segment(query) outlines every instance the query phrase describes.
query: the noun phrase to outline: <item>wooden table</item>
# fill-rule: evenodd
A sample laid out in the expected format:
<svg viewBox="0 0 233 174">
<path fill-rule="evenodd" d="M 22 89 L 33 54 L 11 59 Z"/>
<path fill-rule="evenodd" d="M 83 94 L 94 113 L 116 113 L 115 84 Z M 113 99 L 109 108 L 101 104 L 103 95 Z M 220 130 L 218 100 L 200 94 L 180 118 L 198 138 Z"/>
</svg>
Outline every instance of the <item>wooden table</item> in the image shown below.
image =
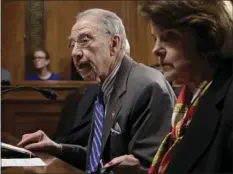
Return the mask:
<svg viewBox="0 0 233 174">
<path fill-rule="evenodd" d="M 49 154 L 45 153 L 35 153 L 38 157 L 42 159 L 47 165 L 43 167 L 17 167 L 1 168 L 2 172 L 2 173 L 6 174 L 7 173 L 75 173 L 80 174 L 84 173 L 84 172 L 78 169 L 59 159 Z M 2 132 L 2 141 L 9 144 L 15 145 L 18 143 L 18 139 L 14 137 L 10 134 L 5 132 Z"/>
</svg>

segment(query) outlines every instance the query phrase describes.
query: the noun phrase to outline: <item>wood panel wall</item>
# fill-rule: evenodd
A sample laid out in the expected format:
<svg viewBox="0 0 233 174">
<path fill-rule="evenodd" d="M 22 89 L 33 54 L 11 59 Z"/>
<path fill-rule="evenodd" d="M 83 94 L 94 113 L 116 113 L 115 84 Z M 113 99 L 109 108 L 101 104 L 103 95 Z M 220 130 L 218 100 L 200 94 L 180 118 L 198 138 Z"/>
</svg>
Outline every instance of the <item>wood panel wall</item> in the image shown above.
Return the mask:
<svg viewBox="0 0 233 174">
<path fill-rule="evenodd" d="M 14 81 L 19 80 L 23 80 L 24 78 L 24 72 L 25 68 L 24 63 L 24 47 L 25 25 L 25 2 L 27 1 L 16 1 L 2 0 L 1 3 L 1 32 L 2 30 L 1 37 L 1 66 L 11 72 L 13 82 Z"/>
<path fill-rule="evenodd" d="M 62 81 L 50 81 L 45 82 L 24 82 L 12 85 L 10 88 L 17 86 L 34 87 L 38 87 L 43 88 L 44 86 L 48 86 L 57 93 L 57 100 L 49 100 L 43 97 L 38 91 L 31 89 L 23 89 L 14 91 L 1 96 L 2 102 L 2 113 L 1 111 L 2 130 L 9 133 L 17 138 L 21 138 L 23 134 L 28 133 L 34 132 L 38 130 L 43 130 L 50 138 L 55 133 L 57 126 L 61 116 L 68 119 L 68 123 L 75 118 L 71 115 L 62 115 L 61 111 L 66 101 L 67 96 L 70 95 L 78 100 L 79 96 L 83 95 L 86 86 L 94 84 L 94 82 L 84 82 Z M 61 127 L 60 133 L 65 129 Z"/>
<path fill-rule="evenodd" d="M 137 1 L 46 1 L 47 14 L 46 35 L 46 45 L 51 57 L 51 68 L 54 72 L 59 73 L 66 79 L 70 78 L 71 66 L 71 51 L 68 47 L 68 38 L 72 26 L 75 22 L 75 18 L 78 12 L 91 8 L 103 8 L 117 13 L 122 19 L 125 26 L 131 49 L 131 56 L 137 61 L 148 65 L 152 65 L 157 63 L 155 58 L 151 55 L 152 45 L 152 40 L 150 36 L 150 29 L 149 25 L 140 15 L 137 10 Z M 25 29 L 24 25 L 25 15 L 25 5 L 27 1 L 9 1 L 2 4 L 2 66 L 9 70 L 12 73 L 13 81 L 20 81 L 24 80 L 24 33 Z"/>
</svg>

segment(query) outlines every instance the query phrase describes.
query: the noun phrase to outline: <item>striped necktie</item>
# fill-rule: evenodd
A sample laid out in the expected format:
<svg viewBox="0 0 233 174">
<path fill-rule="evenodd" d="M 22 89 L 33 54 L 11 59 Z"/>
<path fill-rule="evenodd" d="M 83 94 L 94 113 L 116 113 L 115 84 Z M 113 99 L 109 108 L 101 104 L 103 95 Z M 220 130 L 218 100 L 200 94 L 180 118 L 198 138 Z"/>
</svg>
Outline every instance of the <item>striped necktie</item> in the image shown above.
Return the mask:
<svg viewBox="0 0 233 174">
<path fill-rule="evenodd" d="M 102 139 L 102 135 L 104 120 L 104 108 L 103 93 L 101 90 L 101 88 L 99 88 L 99 90 L 95 104 L 94 121 L 94 133 L 93 137 L 92 144 L 91 152 L 89 158 L 89 168 L 88 173 L 92 173 L 96 172 L 97 169 L 100 161 L 101 145 Z"/>
</svg>

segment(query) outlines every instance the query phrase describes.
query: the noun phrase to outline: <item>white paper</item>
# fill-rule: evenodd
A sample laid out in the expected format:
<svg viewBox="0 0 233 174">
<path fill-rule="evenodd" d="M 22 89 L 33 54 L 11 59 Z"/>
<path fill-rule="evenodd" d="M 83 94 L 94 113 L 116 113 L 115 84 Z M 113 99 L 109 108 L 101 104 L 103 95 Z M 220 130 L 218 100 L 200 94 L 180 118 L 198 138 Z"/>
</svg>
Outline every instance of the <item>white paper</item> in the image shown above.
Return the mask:
<svg viewBox="0 0 233 174">
<path fill-rule="evenodd" d="M 3 167 L 13 167 L 28 166 L 46 166 L 46 164 L 39 158 L 33 158 L 23 159 L 19 158 L 21 159 L 1 159 L 2 168 Z"/>
<path fill-rule="evenodd" d="M 21 148 L 8 144 L 1 142 L 1 148 L 4 148 L 17 151 L 26 153 L 31 154 L 31 152 L 30 151 L 23 148 Z"/>
</svg>

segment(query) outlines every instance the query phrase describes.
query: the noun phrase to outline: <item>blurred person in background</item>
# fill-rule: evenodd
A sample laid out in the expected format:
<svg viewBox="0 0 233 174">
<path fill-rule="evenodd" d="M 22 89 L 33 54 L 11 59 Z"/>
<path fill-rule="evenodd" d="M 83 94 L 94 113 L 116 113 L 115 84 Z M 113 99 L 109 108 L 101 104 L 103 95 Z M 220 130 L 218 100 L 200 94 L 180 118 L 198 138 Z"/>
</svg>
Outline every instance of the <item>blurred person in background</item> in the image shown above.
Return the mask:
<svg viewBox="0 0 233 174">
<path fill-rule="evenodd" d="M 11 84 L 12 79 L 11 74 L 10 72 L 3 68 L 1 68 L 1 81 L 9 81 Z"/>
<path fill-rule="evenodd" d="M 32 74 L 26 77 L 26 80 L 36 81 L 51 80 L 62 80 L 60 76 L 61 75 L 56 74 L 52 72 L 51 71 L 49 66 L 50 64 L 50 57 L 48 52 L 42 49 L 38 49 L 33 52 L 33 64 L 36 71 L 36 73 L 34 74 Z"/>
</svg>

